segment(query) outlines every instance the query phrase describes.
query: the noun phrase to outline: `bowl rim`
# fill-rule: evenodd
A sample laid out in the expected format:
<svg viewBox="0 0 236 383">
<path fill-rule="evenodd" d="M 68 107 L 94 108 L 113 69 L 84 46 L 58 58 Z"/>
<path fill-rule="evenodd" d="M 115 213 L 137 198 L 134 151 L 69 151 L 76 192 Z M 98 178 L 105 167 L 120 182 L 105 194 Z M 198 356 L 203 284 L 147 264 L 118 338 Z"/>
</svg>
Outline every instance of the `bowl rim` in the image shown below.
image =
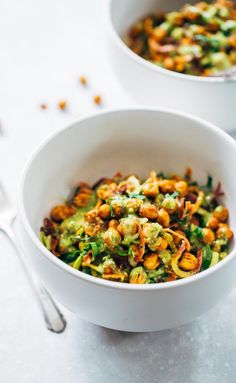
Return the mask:
<svg viewBox="0 0 236 383">
<path fill-rule="evenodd" d="M 213 124 L 203 119 L 184 112 L 175 111 L 167 108 L 145 107 L 136 106 L 138 107 L 117 108 L 89 113 L 79 118 L 74 118 L 64 127 L 48 135 L 33 151 L 26 162 L 21 175 L 18 191 L 17 200 L 18 211 L 21 222 L 30 239 L 39 251 L 41 256 L 45 256 L 47 260 L 75 278 L 81 279 L 89 283 L 103 287 L 110 288 L 133 291 L 165 290 L 171 288 L 176 288 L 196 282 L 211 275 L 228 263 L 236 256 L 236 248 L 229 253 L 225 258 L 211 268 L 194 275 L 186 278 L 168 282 L 162 282 L 154 284 L 132 284 L 106 280 L 82 272 L 71 267 L 52 254 L 42 243 L 32 228 L 27 216 L 24 205 L 24 195 L 25 181 L 32 164 L 35 159 L 46 146 L 58 136 L 68 130 L 72 129 L 81 123 L 94 119 L 99 116 L 104 116 L 113 114 L 142 112 L 146 113 L 150 112 L 167 114 L 180 117 L 201 124 L 204 128 L 221 137 L 225 141 L 236 149 L 236 141 L 224 131 L 217 127 Z"/>
<path fill-rule="evenodd" d="M 189 81 L 194 81 L 202 83 L 236 83 L 236 78 L 211 77 L 195 76 L 181 73 L 162 68 L 143 58 L 137 54 L 132 51 L 125 43 L 122 39 L 117 32 L 112 19 L 111 12 L 112 6 L 115 0 L 108 0 L 105 9 L 105 23 L 110 35 L 114 42 L 123 52 L 126 55 L 133 61 L 134 61 L 141 66 L 143 66 L 149 70 L 153 71 L 166 76 L 173 77 L 180 80 Z"/>
</svg>

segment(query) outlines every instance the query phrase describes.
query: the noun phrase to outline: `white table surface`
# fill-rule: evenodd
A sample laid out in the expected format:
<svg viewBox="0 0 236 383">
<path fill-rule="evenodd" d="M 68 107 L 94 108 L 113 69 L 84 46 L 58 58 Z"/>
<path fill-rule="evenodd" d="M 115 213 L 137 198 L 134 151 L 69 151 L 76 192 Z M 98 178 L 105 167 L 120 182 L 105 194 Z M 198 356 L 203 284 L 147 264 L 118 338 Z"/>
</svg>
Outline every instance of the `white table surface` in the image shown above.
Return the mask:
<svg viewBox="0 0 236 383">
<path fill-rule="evenodd" d="M 122 333 L 97 327 L 80 319 L 62 307 L 68 322 L 68 327 L 63 334 L 57 335 L 50 333 L 45 327 L 14 252 L 4 236 L 0 234 L 1 253 L 0 258 L 0 383 L 52 383 L 96 383 L 144 382 L 173 383 L 236 383 L 236 289 L 215 308 L 199 319 L 182 327 L 158 333 L 136 334 Z M 0 118 L 4 134 L 0 136 L 0 177 L 13 201 L 15 202 L 21 170 L 29 154 L 45 136 L 59 129 L 73 118 L 97 110 L 91 99 L 94 94 L 100 94 L 104 100 L 103 108 L 133 105 L 132 101 L 124 94 L 110 68 L 106 50 L 106 38 L 103 22 L 104 0 L 0 0 Z M 57 109 L 57 102 L 61 99 L 68 100 L 69 108 L 65 113 Z M 82 74 L 87 75 L 90 86 L 85 90 L 78 82 L 78 77 Z M 50 107 L 43 111 L 38 106 L 44 101 Z"/>
</svg>

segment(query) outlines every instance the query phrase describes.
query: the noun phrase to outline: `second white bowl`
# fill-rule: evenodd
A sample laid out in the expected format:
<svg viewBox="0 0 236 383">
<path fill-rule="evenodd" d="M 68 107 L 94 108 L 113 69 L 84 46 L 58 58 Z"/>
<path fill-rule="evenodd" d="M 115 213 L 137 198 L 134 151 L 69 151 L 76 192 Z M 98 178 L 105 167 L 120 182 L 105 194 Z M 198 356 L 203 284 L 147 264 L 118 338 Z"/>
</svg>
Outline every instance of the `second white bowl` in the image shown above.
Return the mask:
<svg viewBox="0 0 236 383">
<path fill-rule="evenodd" d="M 208 120 L 214 123 L 221 128 L 228 131 L 236 129 L 235 97 L 236 95 L 236 78 L 231 80 L 226 81 L 220 78 L 207 78 L 182 74 L 164 69 L 157 66 L 140 57 L 129 49 L 123 41 L 123 37 L 131 25 L 140 18 L 158 9 L 166 11 L 177 9 L 187 1 L 185 0 L 109 0 L 107 7 L 107 19 L 109 50 L 112 64 L 120 82 L 127 93 L 131 95 L 134 100 L 144 105 L 150 105 L 178 110 L 193 114 Z"/>
</svg>

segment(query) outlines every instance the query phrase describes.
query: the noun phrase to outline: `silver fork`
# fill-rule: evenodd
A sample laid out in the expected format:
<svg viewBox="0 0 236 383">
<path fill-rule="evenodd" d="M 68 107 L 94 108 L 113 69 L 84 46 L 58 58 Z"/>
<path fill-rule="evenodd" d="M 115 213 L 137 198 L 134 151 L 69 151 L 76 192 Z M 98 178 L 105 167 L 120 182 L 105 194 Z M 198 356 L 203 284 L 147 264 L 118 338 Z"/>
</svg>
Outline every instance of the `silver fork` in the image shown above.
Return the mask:
<svg viewBox="0 0 236 383">
<path fill-rule="evenodd" d="M 59 333 L 63 332 L 66 326 L 66 322 L 62 314 L 54 301 L 48 292 L 40 283 L 33 272 L 28 262 L 25 257 L 24 252 L 16 236 L 12 227 L 13 222 L 16 217 L 16 212 L 6 195 L 6 194 L 0 182 L 0 230 L 7 235 L 17 253 L 19 254 L 19 258 L 20 260 L 28 280 L 30 286 L 38 303 L 42 313 L 48 329 L 55 333 Z"/>
</svg>

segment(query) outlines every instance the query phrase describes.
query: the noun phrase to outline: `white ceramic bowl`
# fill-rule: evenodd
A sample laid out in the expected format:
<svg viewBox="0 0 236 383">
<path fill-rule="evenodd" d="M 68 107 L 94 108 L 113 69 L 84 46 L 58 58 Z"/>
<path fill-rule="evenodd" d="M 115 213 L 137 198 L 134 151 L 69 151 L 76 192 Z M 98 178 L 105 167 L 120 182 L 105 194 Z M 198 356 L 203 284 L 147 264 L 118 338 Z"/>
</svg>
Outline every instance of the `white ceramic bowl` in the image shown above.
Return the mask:
<svg viewBox="0 0 236 383">
<path fill-rule="evenodd" d="M 82 119 L 53 135 L 36 150 L 25 168 L 20 188 L 19 203 L 19 211 L 22 224 L 22 235 L 32 263 L 37 273 L 45 285 L 59 301 L 71 310 L 87 320 L 109 328 L 130 331 L 151 331 L 169 328 L 194 319 L 212 307 L 232 289 L 235 283 L 236 258 L 233 244 L 231 254 L 214 267 L 190 278 L 173 282 L 147 285 L 133 285 L 103 280 L 87 275 L 68 266 L 54 256 L 41 244 L 38 235 L 43 218 L 48 214 L 50 208 L 67 197 L 72 188 L 78 181 L 83 180 L 92 183 L 103 176 L 111 176 L 118 170 L 126 174 L 133 172 L 145 177 L 150 170 L 183 173 L 186 166 L 192 166 L 196 179 L 205 184 L 208 173 L 214 177 L 215 184 L 221 181 L 226 194 L 225 202 L 231 213 L 230 225 L 236 234 L 236 184 L 235 180 L 236 144 L 234 140 L 221 130 L 201 120 L 183 114 L 151 109 L 133 109 L 106 112 Z"/>
<path fill-rule="evenodd" d="M 218 78 L 207 78 L 188 75 L 178 73 L 161 68 L 140 57 L 129 49 L 122 40 L 129 27 L 137 20 L 141 17 L 153 11 L 159 10 L 175 10 L 188 1 L 184 0 L 108 0 L 106 17 L 108 32 L 109 51 L 113 67 L 121 84 L 129 95 L 139 103 L 144 105 L 175 109 L 196 115 L 212 122 L 223 129 L 228 131 L 236 129 L 235 96 L 236 98 L 236 78 L 231 80 L 225 80 Z"/>
</svg>

